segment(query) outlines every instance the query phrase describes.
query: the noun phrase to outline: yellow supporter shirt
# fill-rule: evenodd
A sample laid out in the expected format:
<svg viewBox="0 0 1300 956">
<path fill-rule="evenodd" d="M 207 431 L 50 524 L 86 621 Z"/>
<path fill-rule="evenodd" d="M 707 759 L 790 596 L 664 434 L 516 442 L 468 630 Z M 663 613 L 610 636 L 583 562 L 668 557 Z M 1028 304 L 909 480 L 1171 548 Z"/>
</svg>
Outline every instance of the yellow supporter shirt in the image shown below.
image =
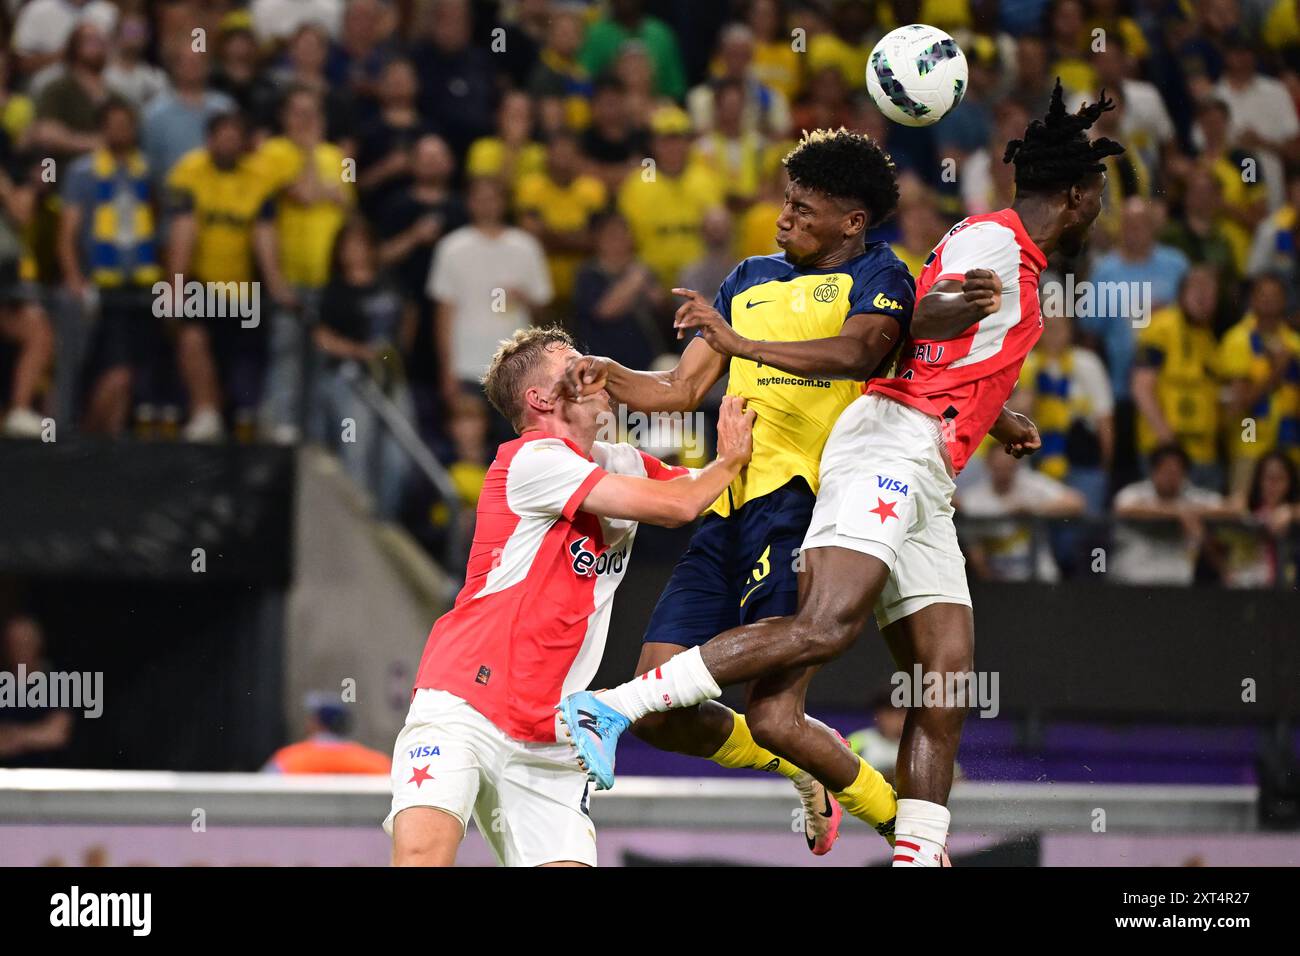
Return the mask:
<svg viewBox="0 0 1300 956">
<path fill-rule="evenodd" d="M 699 259 L 705 253 L 701 230 L 705 214 L 711 208 L 722 204 L 726 193 L 725 186 L 711 170 L 699 163 L 691 163 L 680 176 L 671 176 L 657 169 L 653 179 L 646 181 L 647 170 L 634 169 L 620 187 L 617 202 L 619 210 L 631 226 L 639 257 L 650 267 L 664 288 L 676 286 L 682 269 Z"/>
<path fill-rule="evenodd" d="M 799 94 L 802 83 L 802 55 L 793 49 L 791 39 L 787 37 L 771 42 L 759 42 L 755 44 L 753 66 L 756 77 L 768 87 L 782 94 L 788 102 L 793 102 Z"/>
<path fill-rule="evenodd" d="M 546 151 L 542 144 L 534 142 L 525 143 L 513 157 L 513 162 L 508 164 L 511 157 L 504 142 L 496 137 L 485 137 L 474 141 L 466 157 L 466 172 L 469 178 L 504 176 L 509 187 L 516 188 L 522 179 L 531 174 L 545 171 Z"/>
<path fill-rule="evenodd" d="M 1254 442 L 1242 440 L 1246 427 L 1239 421 L 1224 421 L 1225 442 L 1230 459 L 1256 460 L 1275 448 L 1295 457 L 1300 453 L 1300 334 L 1282 324 L 1272 335 L 1292 354 L 1279 386 L 1243 414 L 1255 422 Z M 1256 384 L 1266 381 L 1270 375 L 1271 366 L 1268 344 L 1256 327 L 1255 316 L 1249 314 L 1226 332 L 1220 344 L 1216 360 L 1217 372 L 1222 380 L 1245 379 Z"/>
<path fill-rule="evenodd" d="M 585 231 L 592 216 L 605 206 L 607 197 L 604 184 L 598 179 L 585 175 L 576 176 L 568 185 L 560 185 L 545 172 L 527 175 L 520 181 L 515 194 L 516 207 L 521 212 L 531 212 L 538 215 L 547 229 L 559 232 Z M 571 297 L 578 268 L 584 256 L 580 253 L 557 252 L 546 255 L 557 299 L 566 300 Z"/>
<path fill-rule="evenodd" d="M 259 166 L 246 155 L 233 169 L 223 170 L 216 166 L 207 150 L 200 147 L 184 155 L 173 168 L 167 179 L 167 186 L 177 207 L 193 213 L 197 226 L 193 255 L 189 268 L 189 277 L 202 281 L 252 281 L 255 277 L 253 242 L 254 225 L 267 206 L 267 182 Z"/>
<path fill-rule="evenodd" d="M 1216 346 L 1212 330 L 1188 323 L 1179 306 L 1169 306 L 1154 313 L 1149 324 L 1138 332 L 1137 341 L 1138 364 L 1157 371 L 1156 397 L 1166 421 L 1193 464 L 1213 464 L 1217 459 L 1216 442 L 1218 423 L 1218 385 L 1214 374 Z M 1156 435 L 1142 415 L 1137 417 L 1137 438 L 1139 451 L 1146 456 L 1158 445 Z"/>
<path fill-rule="evenodd" d="M 327 142 L 316 145 L 313 158 L 318 178 L 325 184 L 342 184 L 347 201 L 346 207 L 325 201 L 304 205 L 281 193 L 298 179 L 304 169 L 304 154 L 298 146 L 285 137 L 276 137 L 266 141 L 255 155 L 255 162 L 262 172 L 272 193 L 278 194 L 276 201 L 276 223 L 282 274 L 287 282 L 299 287 L 322 288 L 329 279 L 334 240 L 355 201 L 355 186 L 342 180 L 344 156 L 338 147 Z"/>
</svg>

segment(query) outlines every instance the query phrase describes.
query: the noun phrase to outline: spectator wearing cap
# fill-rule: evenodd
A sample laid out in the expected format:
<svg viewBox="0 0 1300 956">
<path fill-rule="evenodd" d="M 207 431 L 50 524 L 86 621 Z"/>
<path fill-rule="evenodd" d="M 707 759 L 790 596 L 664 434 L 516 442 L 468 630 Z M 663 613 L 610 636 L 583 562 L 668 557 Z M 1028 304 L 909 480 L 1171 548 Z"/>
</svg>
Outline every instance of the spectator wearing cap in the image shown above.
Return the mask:
<svg viewBox="0 0 1300 956">
<path fill-rule="evenodd" d="M 173 81 L 173 89 L 154 98 L 142 115 L 142 142 L 155 182 L 162 184 L 179 158 L 204 144 L 208 123 L 214 116 L 235 110 L 235 103 L 224 94 L 207 89 L 210 54 L 193 50 L 188 36 L 171 44 L 170 70 Z"/>
<path fill-rule="evenodd" d="M 718 87 L 725 84 L 738 90 L 741 98 L 737 118 L 740 130 L 747 134 L 781 137 L 788 133 L 791 122 L 790 107 L 784 95 L 763 83 L 757 76 L 754 66 L 755 39 L 752 30 L 744 24 L 734 23 L 724 28 L 719 41 L 718 54 L 711 79 L 691 89 L 685 102 L 695 128 L 707 134 L 715 129 L 718 105 Z"/>
<path fill-rule="evenodd" d="M 1206 539 L 1205 519 L 1234 517 L 1239 513 L 1216 492 L 1198 487 L 1188 479 L 1188 460 L 1181 447 L 1170 444 L 1155 449 L 1150 456 L 1150 477 L 1122 488 L 1114 500 L 1114 513 L 1119 522 L 1114 533 L 1114 554 L 1107 571 L 1116 581 L 1126 584 L 1185 586 L 1193 583 L 1199 558 Z"/>
<path fill-rule="evenodd" d="M 666 23 L 645 13 L 643 0 L 611 0 L 607 14 L 588 28 L 579 56 L 580 60 L 590 75 L 597 76 L 610 67 L 628 41 L 635 40 L 644 45 L 653 67 L 654 90 L 657 95 L 680 101 L 686 92 L 685 70 L 675 35 Z"/>
<path fill-rule="evenodd" d="M 551 136 L 546 148 L 546 161 L 544 169 L 520 178 L 514 194 L 514 203 L 520 224 L 541 242 L 547 256 L 556 306 L 564 310 L 573 295 L 576 273 L 582 261 L 592 250 L 590 227 L 593 217 L 607 205 L 607 190 L 600 179 L 582 172 L 581 153 L 576 136 L 568 131 L 558 131 Z"/>
<path fill-rule="evenodd" d="M 617 203 L 619 210 L 629 223 L 636 241 L 637 255 L 652 268 L 664 289 L 672 289 L 683 268 L 700 258 L 704 251 L 701 231 L 706 211 L 722 202 L 726 188 L 715 174 L 702 164 L 689 162 L 691 125 L 688 116 L 677 107 L 662 107 L 655 115 L 652 124 L 653 137 L 651 146 L 653 165 L 631 171 L 620 187 Z"/>
<path fill-rule="evenodd" d="M 1188 458 L 1191 481 L 1201 487 L 1217 490 L 1223 487 L 1223 470 L 1218 460 L 1219 384 L 1216 375 L 1216 343 L 1213 330 L 1218 279 L 1212 267 L 1201 265 L 1190 268 L 1182 281 L 1177 302 L 1155 312 L 1147 328 L 1139 329 L 1131 389 L 1138 414 L 1136 433 L 1138 454 L 1150 470 L 1148 459 L 1157 447 L 1179 444 Z"/>
<path fill-rule="evenodd" d="M 264 772 L 291 774 L 361 774 L 387 775 L 392 767 L 389 757 L 349 739 L 350 716 L 341 701 L 323 692 L 313 692 L 306 697 L 307 722 L 305 739 L 286 746 L 272 754 L 263 768 Z"/>
<path fill-rule="evenodd" d="M 1223 418 L 1224 437 L 1228 455 L 1230 491 L 1240 494 L 1247 484 L 1256 460 L 1276 449 L 1295 459 L 1300 455 L 1300 334 L 1287 324 L 1287 288 L 1279 277 L 1266 273 L 1252 281 L 1249 298 L 1250 311 L 1226 333 L 1220 343 L 1216 363 L 1218 375 L 1228 386 Z"/>
</svg>

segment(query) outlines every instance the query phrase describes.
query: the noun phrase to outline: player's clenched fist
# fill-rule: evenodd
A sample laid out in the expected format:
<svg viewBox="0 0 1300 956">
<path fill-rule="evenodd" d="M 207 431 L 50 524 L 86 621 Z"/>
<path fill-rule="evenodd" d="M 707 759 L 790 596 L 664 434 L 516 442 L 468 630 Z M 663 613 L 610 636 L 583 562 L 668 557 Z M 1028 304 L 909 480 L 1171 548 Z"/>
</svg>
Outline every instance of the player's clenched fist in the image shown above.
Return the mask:
<svg viewBox="0 0 1300 956">
<path fill-rule="evenodd" d="M 995 272 L 985 269 L 973 269 L 965 272 L 962 290 L 962 294 L 966 302 L 976 307 L 983 316 L 991 315 L 1001 307 L 1001 280 Z"/>
<path fill-rule="evenodd" d="M 585 355 L 569 357 L 563 376 L 557 384 L 552 397 L 556 400 L 563 398 L 573 401 L 578 401 L 584 397 L 598 393 L 606 386 L 609 368 L 609 359 L 600 356 Z"/>
<path fill-rule="evenodd" d="M 723 398 L 719 414 L 717 458 L 721 460 L 737 461 L 743 464 L 749 461 L 753 452 L 752 439 L 752 428 L 756 416 L 754 411 L 746 409 L 746 401 L 738 396 L 728 395 Z"/>
</svg>

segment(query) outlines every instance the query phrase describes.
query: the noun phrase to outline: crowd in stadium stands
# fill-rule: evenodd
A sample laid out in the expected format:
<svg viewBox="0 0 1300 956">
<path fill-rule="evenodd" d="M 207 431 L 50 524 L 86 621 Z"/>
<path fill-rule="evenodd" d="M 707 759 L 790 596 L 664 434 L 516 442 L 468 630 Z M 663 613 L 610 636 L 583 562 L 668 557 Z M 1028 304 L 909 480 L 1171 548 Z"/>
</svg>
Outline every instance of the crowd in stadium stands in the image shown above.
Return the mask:
<svg viewBox="0 0 1300 956">
<path fill-rule="evenodd" d="M 436 542 L 447 511 L 407 476 L 406 455 L 375 417 L 384 397 L 445 461 L 463 499 L 472 503 L 503 426 L 475 384 L 498 340 L 528 322 L 563 322 L 589 349 L 642 369 L 673 362 L 672 287 L 685 284 L 710 296 L 740 257 L 771 253 L 785 184 L 781 158 L 802 130 L 843 125 L 871 133 L 898 164 L 902 200 L 896 217 L 872 230 L 917 274 L 932 246 L 958 218 L 1008 205 L 1014 187 L 1003 149 L 1042 109 L 1058 75 L 1076 103 L 1104 89 L 1117 103 L 1095 130 L 1129 146 L 1110 160 L 1105 210 L 1083 261 L 1052 264 L 1042 291 L 1047 327 L 1014 400 L 1043 431 L 1043 453 L 1024 463 L 984 454 L 959 484 L 973 572 L 992 578 L 1053 578 L 1099 571 L 1130 582 L 1293 586 L 1300 519 L 1300 268 L 1300 0 L 589 0 L 274 0 L 144 3 L 139 0 L 0 0 L 5 49 L 0 61 L 0 402 L 6 435 L 37 436 L 49 416 L 64 430 L 162 440 L 325 441 L 373 494 L 378 508 Z M 887 29 L 918 20 L 953 32 L 970 62 L 964 102 L 938 125 L 918 130 L 889 124 L 865 96 L 864 71 L 871 47 Z M 242 290 L 223 312 L 187 288 Z"/>
</svg>

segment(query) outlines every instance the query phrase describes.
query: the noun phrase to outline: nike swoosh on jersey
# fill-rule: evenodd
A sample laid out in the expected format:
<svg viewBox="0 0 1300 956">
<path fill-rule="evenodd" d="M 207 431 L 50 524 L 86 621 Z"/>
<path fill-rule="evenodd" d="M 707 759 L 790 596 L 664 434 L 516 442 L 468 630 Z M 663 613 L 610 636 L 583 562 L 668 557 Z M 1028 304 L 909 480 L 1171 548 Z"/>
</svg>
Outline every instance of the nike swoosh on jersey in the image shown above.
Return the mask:
<svg viewBox="0 0 1300 956">
<path fill-rule="evenodd" d="M 773 300 L 761 300 L 757 302 L 749 301 L 746 304 L 746 308 L 750 309 L 759 305 L 765 304 L 775 301 Z"/>
<path fill-rule="evenodd" d="M 744 603 L 751 594 L 765 583 L 765 581 L 761 581 L 750 589 L 741 599 L 739 606 L 743 607 Z"/>
</svg>

